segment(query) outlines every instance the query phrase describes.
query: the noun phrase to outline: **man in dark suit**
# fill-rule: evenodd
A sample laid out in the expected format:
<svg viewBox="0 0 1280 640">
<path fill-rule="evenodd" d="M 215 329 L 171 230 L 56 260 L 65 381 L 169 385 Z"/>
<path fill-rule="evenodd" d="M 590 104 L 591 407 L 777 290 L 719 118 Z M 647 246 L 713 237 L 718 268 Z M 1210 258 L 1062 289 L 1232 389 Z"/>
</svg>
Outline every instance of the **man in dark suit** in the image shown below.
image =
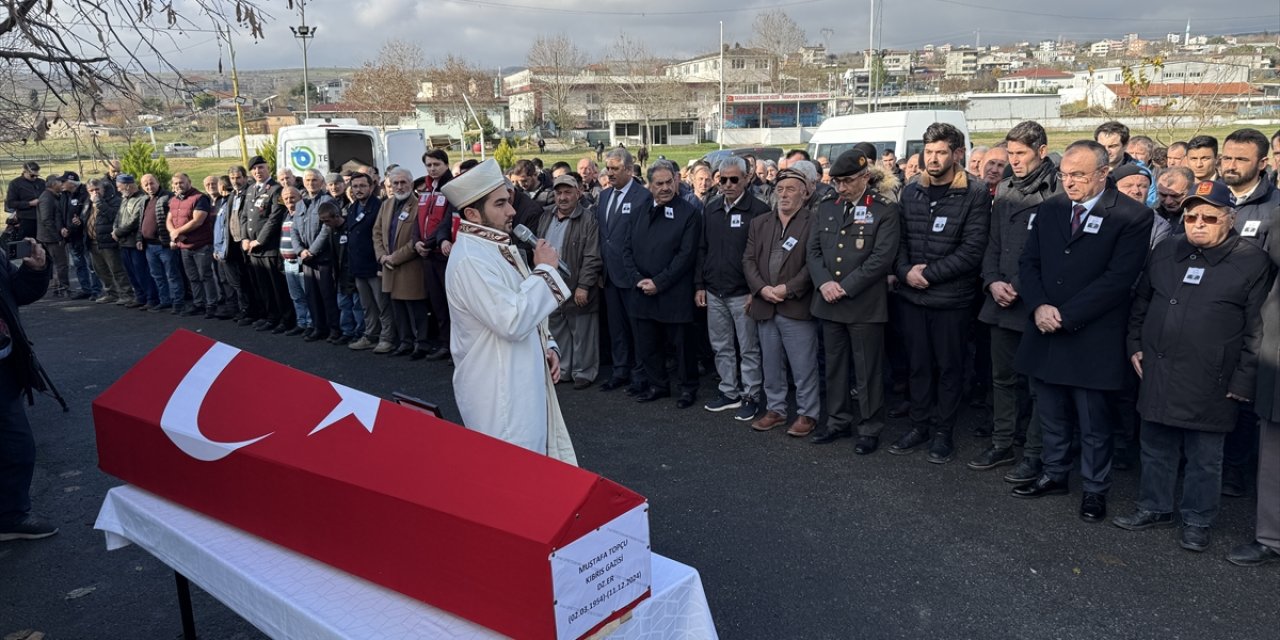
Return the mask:
<svg viewBox="0 0 1280 640">
<path fill-rule="evenodd" d="M 821 319 L 826 352 L 827 428 L 813 439 L 814 444 L 825 444 L 856 432 L 855 453 L 866 456 L 876 450 L 882 428 L 884 329 L 888 319 L 886 278 L 900 249 L 900 208 L 868 188 L 875 156 L 869 157 L 857 148 L 839 155 L 831 169 L 832 181 L 841 197 L 820 203 L 808 244 L 808 265 L 817 294 L 813 297 L 812 314 Z M 854 418 L 849 378 L 851 363 L 856 379 L 859 415 Z"/>
<path fill-rule="evenodd" d="M 255 181 L 247 189 L 241 215 L 241 226 L 248 231 L 240 246 L 249 259 L 251 281 L 266 316 L 253 325 L 260 331 L 274 331 L 282 326 L 287 330 L 294 321 L 293 308 L 283 273 L 283 263 L 279 252 L 283 221 L 287 212 L 280 199 L 281 185 L 271 178 L 269 166 L 261 156 L 256 156 L 250 160 L 250 173 Z"/>
<path fill-rule="evenodd" d="M 604 264 L 604 301 L 611 346 L 612 372 L 609 380 L 601 386 L 601 391 L 611 391 L 629 384 L 628 393 L 636 394 L 648 389 L 643 370 L 636 360 L 634 350 L 632 315 L 629 310 L 632 292 L 636 284 L 624 264 L 623 251 L 629 239 L 631 226 L 635 214 L 649 211 L 652 206 L 652 195 L 633 175 L 634 165 L 630 153 L 624 148 L 615 148 L 608 153 L 606 160 L 606 173 L 610 186 L 601 192 L 595 211 L 600 232 L 600 249 Z"/>
<path fill-rule="evenodd" d="M 650 384 L 648 388 L 636 395 L 637 402 L 649 402 L 672 395 L 666 367 L 666 345 L 675 347 L 676 381 L 682 391 L 676 405 L 683 410 L 694 404 L 698 382 L 698 375 L 691 329 L 694 318 L 694 285 L 693 272 L 701 230 L 699 215 L 687 201 L 677 197 L 678 171 L 668 161 L 659 161 L 650 167 L 647 178 L 653 202 L 648 209 L 634 211 L 629 240 L 623 245 L 623 258 L 628 280 L 633 283 L 631 310 L 635 326 L 636 350 Z"/>
<path fill-rule="evenodd" d="M 1030 378 L 1043 437 L 1043 473 L 1034 483 L 1012 490 L 1015 497 L 1030 498 L 1068 493 L 1067 477 L 1072 466 L 1070 448 L 1074 432 L 1079 431 L 1084 494 L 1079 515 L 1089 523 L 1104 519 L 1111 469 L 1113 416 L 1107 404 L 1108 393 L 1122 388 L 1126 371 L 1125 339 L 1132 289 L 1146 261 L 1153 217 L 1148 209 L 1108 186 L 1107 149 L 1093 141 L 1079 141 L 1066 148 L 1057 174 L 1066 194 L 1046 200 L 1033 224 L 1020 263 L 1020 293 L 1032 315 L 1019 347 L 1014 366 Z"/>
</svg>

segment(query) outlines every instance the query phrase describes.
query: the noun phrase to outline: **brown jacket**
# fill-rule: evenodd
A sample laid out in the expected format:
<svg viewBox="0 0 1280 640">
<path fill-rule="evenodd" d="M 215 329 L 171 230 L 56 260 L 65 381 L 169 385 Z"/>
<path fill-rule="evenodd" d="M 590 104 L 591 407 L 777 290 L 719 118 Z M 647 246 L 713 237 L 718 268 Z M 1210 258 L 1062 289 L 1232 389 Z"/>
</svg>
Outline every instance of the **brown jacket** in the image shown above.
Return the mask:
<svg viewBox="0 0 1280 640">
<path fill-rule="evenodd" d="M 767 320 L 778 314 L 795 320 L 808 320 L 812 318 L 810 308 L 813 289 L 810 272 L 807 265 L 807 253 L 812 215 L 807 207 L 801 207 L 784 230 L 777 212 L 757 216 L 751 221 L 743 260 L 744 272 L 752 296 L 748 309 L 748 316 L 756 320 Z M 770 303 L 760 296 L 761 288 L 785 283 L 787 292 L 783 303 Z M 769 266 L 771 251 L 780 244 L 787 252 L 776 278 L 771 276 Z"/>
<path fill-rule="evenodd" d="M 567 315 L 598 312 L 603 272 L 603 263 L 599 246 L 599 232 L 595 215 L 580 204 L 570 216 L 570 223 L 565 235 L 562 259 L 571 273 L 560 272 L 570 290 L 576 295 L 576 290 L 580 288 L 587 290 L 587 304 L 579 308 L 572 295 L 560 306 L 560 311 Z M 551 222 L 556 216 L 554 204 L 545 210 L 537 225 L 537 236 L 544 239 Z"/>
<path fill-rule="evenodd" d="M 416 239 L 416 220 L 417 198 L 411 197 L 399 203 L 392 196 L 382 202 L 373 230 L 374 257 L 379 260 L 386 255 L 391 255 L 390 265 L 382 265 L 381 277 L 383 290 L 394 300 L 426 300 L 423 260 L 412 247 Z M 399 217 L 403 213 L 408 214 L 404 220 L 397 220 L 395 238 L 389 239 L 388 234 L 393 216 Z"/>
</svg>

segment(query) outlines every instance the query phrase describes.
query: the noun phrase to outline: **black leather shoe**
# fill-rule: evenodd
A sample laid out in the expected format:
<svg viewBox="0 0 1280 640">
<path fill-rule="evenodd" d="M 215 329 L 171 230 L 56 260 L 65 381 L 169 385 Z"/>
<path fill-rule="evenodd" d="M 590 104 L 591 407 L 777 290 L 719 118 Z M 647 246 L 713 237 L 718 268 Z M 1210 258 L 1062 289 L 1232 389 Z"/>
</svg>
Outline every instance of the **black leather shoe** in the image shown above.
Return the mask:
<svg viewBox="0 0 1280 640">
<path fill-rule="evenodd" d="M 878 449 L 878 438 L 871 436 L 859 436 L 855 442 L 854 451 L 856 455 L 869 455 Z"/>
<path fill-rule="evenodd" d="M 410 360 L 414 360 L 415 361 L 424 359 L 427 355 L 427 351 L 419 349 L 414 351 L 410 356 Z"/>
<path fill-rule="evenodd" d="M 1101 521 L 1106 515 L 1106 500 L 1104 495 L 1095 493 L 1086 492 L 1083 497 L 1080 509 L 1080 518 L 1086 522 L 1092 523 Z"/>
<path fill-rule="evenodd" d="M 636 402 L 645 403 L 654 401 L 663 398 L 670 397 L 670 391 L 666 390 L 661 390 L 655 387 L 652 387 L 634 396 Z"/>
<path fill-rule="evenodd" d="M 271 332 L 272 334 L 277 335 L 284 334 L 288 332 L 291 328 L 282 323 L 273 328 Z"/>
<path fill-rule="evenodd" d="M 1138 509 L 1131 514 L 1119 516 L 1112 519 L 1112 524 L 1120 528 L 1131 531 L 1139 531 L 1154 528 L 1167 528 L 1175 525 L 1173 513 L 1162 514 Z"/>
<path fill-rule="evenodd" d="M 644 386 L 635 384 L 630 384 L 624 389 L 624 393 L 629 396 L 637 396 L 642 394 L 648 390 L 648 388 Z"/>
<path fill-rule="evenodd" d="M 1004 476 L 1004 481 L 1011 484 L 1020 485 L 1028 484 L 1037 480 L 1042 474 L 1042 464 L 1038 459 L 1030 458 L 1024 455 L 1015 467 Z"/>
<path fill-rule="evenodd" d="M 305 341 L 313 341 L 319 338 L 315 331 L 312 331 L 299 326 L 292 329 L 286 332 L 285 335 L 290 337 L 299 336 L 303 336 Z"/>
<path fill-rule="evenodd" d="M 1258 566 L 1269 563 L 1280 561 L 1280 552 L 1259 542 L 1254 541 L 1234 547 L 1226 556 L 1227 561 L 1237 566 L 1248 567 Z"/>
<path fill-rule="evenodd" d="M 626 385 L 629 384 L 627 380 L 623 379 L 611 379 L 600 385 L 600 392 L 609 392 L 621 388 Z"/>
<path fill-rule="evenodd" d="M 975 470 L 987 470 L 1006 465 L 1011 465 L 1015 463 L 1014 455 L 1011 449 L 1007 448 L 1001 448 L 989 447 L 972 460 L 967 464 L 968 468 Z"/>
<path fill-rule="evenodd" d="M 1192 525 L 1184 525 L 1181 537 L 1180 546 L 1185 549 L 1195 552 L 1202 552 L 1207 549 L 1210 543 L 1210 531 L 1209 527 L 1196 526 Z"/>
<path fill-rule="evenodd" d="M 954 447 L 951 433 L 948 431 L 940 431 L 934 434 L 927 460 L 927 462 L 935 464 L 944 464 L 948 463 L 953 459 L 954 451 Z"/>
<path fill-rule="evenodd" d="M 1221 495 L 1231 497 L 1242 497 L 1246 494 L 1244 470 L 1238 466 L 1228 465 L 1224 465 L 1222 473 L 1221 490 Z"/>
<path fill-rule="evenodd" d="M 1069 491 L 1068 485 L 1064 482 L 1058 482 L 1053 480 L 1046 475 L 1042 475 L 1030 484 L 1013 489 L 1011 494 L 1015 497 L 1030 499 L 1038 498 L 1050 495 L 1067 495 Z"/>
<path fill-rule="evenodd" d="M 894 407 L 889 409 L 886 412 L 887 417 L 896 419 L 905 417 L 909 414 L 910 408 L 910 402 L 904 401 Z"/>
<path fill-rule="evenodd" d="M 817 445 L 829 444 L 841 439 L 851 437 L 852 433 L 847 430 L 837 430 L 827 429 L 819 433 L 815 434 L 811 439 L 811 443 Z"/>
<path fill-rule="evenodd" d="M 439 361 L 448 359 L 450 356 L 450 351 L 446 348 L 438 348 L 435 350 L 427 354 L 426 359 L 429 361 Z"/>
<path fill-rule="evenodd" d="M 398 357 L 408 355 L 413 352 L 413 347 L 401 347 L 391 354 L 394 357 Z"/>
<path fill-rule="evenodd" d="M 687 409 L 695 403 L 695 394 L 691 393 L 682 393 L 677 401 L 676 406 L 679 409 Z"/>
<path fill-rule="evenodd" d="M 888 450 L 890 454 L 899 455 L 905 455 L 910 453 L 918 446 L 928 441 L 929 437 L 928 430 L 921 427 L 915 427 L 910 430 L 890 446 Z"/>
</svg>

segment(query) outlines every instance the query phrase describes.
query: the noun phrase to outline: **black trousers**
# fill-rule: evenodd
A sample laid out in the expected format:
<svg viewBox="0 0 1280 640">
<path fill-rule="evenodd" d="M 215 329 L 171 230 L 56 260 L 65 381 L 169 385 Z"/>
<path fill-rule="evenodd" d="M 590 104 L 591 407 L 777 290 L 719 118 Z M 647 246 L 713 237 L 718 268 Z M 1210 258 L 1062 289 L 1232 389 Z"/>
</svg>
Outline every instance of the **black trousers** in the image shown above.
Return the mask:
<svg viewBox="0 0 1280 640">
<path fill-rule="evenodd" d="M 323 336 L 333 333 L 340 333 L 340 312 L 337 300 L 337 289 L 334 270 L 330 264 L 311 266 L 303 265 L 303 274 L 309 309 L 312 315 L 312 326 L 316 333 Z"/>
<path fill-rule="evenodd" d="M 671 391 L 671 383 L 666 366 L 667 344 L 671 344 L 674 351 L 676 383 L 684 393 L 695 393 L 698 388 L 698 376 L 696 358 L 696 347 L 691 335 L 693 323 L 667 323 L 655 320 L 637 319 L 635 323 L 637 354 L 650 385 L 660 390 Z"/>
<path fill-rule="evenodd" d="M 911 402 L 910 418 L 913 428 L 935 426 L 938 430 L 949 432 L 953 429 L 963 396 L 965 356 L 971 318 L 969 309 L 931 309 L 908 302 L 903 307 L 903 327 L 909 367 L 908 383 Z"/>
<path fill-rule="evenodd" d="M 615 287 L 612 283 L 606 283 L 604 290 L 604 298 L 606 309 L 612 364 L 611 380 L 629 381 L 640 387 L 645 380 L 637 355 L 633 349 L 636 342 L 633 332 L 633 323 L 629 309 L 629 296 L 633 292 Z"/>
<path fill-rule="evenodd" d="M 283 259 L 279 256 L 262 256 L 250 254 L 249 259 L 250 272 L 255 295 L 262 301 L 265 318 L 273 324 L 283 323 L 289 325 L 296 323 L 296 317 L 283 272 Z"/>
<path fill-rule="evenodd" d="M 228 239 L 226 256 L 224 260 L 226 280 L 234 292 L 238 310 L 241 315 L 254 319 L 264 317 L 264 306 L 251 283 L 251 278 L 249 261 L 240 244 Z"/>
<path fill-rule="evenodd" d="M 14 525 L 24 520 L 31 507 L 30 490 L 35 464 L 36 447 L 31 428 L 22 403 L 22 392 L 12 368 L 18 363 L 0 359 L 0 526 Z"/>
<path fill-rule="evenodd" d="M 885 326 L 879 323 L 853 324 L 822 321 L 822 331 L 825 356 L 827 427 L 829 431 L 849 431 L 856 428 L 858 436 L 878 437 L 884 425 L 881 413 L 884 394 L 883 375 Z M 854 401 L 849 392 L 852 385 L 857 387 L 859 412 L 855 415 L 853 408 Z M 849 381 L 852 367 L 854 382 Z"/>
<path fill-rule="evenodd" d="M 450 349 L 450 316 L 445 281 L 447 261 L 433 256 L 424 260 L 425 282 L 428 303 L 431 315 L 435 318 L 439 333 L 437 339 L 444 349 Z"/>
<path fill-rule="evenodd" d="M 1035 400 L 1035 411 L 1041 425 L 1043 438 L 1042 460 L 1045 474 L 1054 481 L 1065 482 L 1073 465 L 1071 447 L 1075 434 L 1080 436 L 1080 471 L 1084 492 L 1106 494 L 1111 484 L 1110 474 L 1113 450 L 1112 437 L 1114 414 L 1109 405 L 1111 392 L 1052 384 L 1033 378 L 1031 384 Z"/>
</svg>

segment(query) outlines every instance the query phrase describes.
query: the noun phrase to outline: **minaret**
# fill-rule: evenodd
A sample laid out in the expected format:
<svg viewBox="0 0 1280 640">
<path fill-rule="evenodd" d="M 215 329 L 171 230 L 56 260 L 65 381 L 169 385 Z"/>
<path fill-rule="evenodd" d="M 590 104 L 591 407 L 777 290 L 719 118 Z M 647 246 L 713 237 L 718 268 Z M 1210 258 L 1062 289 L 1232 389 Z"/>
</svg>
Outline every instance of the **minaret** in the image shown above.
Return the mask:
<svg viewBox="0 0 1280 640">
<path fill-rule="evenodd" d="M 1189 46 L 1190 40 L 1190 32 L 1191 22 L 1189 19 L 1187 22 L 1186 29 L 1184 37 L 1184 47 Z"/>
</svg>

